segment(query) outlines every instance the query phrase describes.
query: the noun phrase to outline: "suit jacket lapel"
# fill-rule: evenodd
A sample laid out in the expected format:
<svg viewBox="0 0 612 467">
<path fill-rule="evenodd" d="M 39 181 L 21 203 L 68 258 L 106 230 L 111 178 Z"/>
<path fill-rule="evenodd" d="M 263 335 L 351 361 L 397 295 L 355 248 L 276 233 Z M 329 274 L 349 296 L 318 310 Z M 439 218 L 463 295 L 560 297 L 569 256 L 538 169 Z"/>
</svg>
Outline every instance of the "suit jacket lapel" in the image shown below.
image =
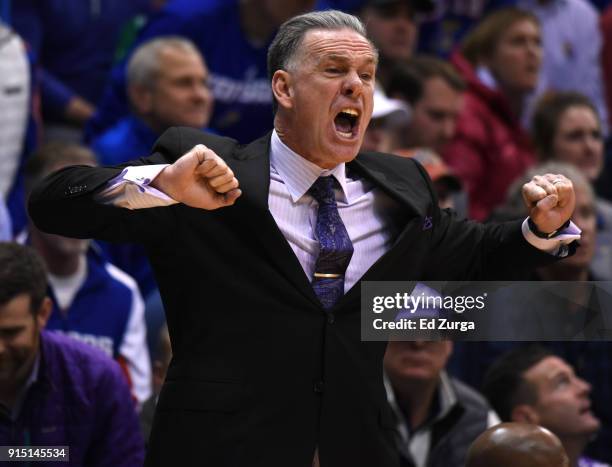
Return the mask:
<svg viewBox="0 0 612 467">
<path fill-rule="evenodd" d="M 279 271 L 279 276 L 285 277 L 308 299 L 318 306 L 320 304 L 304 272 L 302 267 L 289 244 L 278 227 L 269 209 L 268 202 L 270 179 L 270 161 L 269 157 L 270 143 L 270 136 L 269 134 L 238 150 L 232 161 L 228 161 L 238 180 L 243 193 L 237 204 L 246 204 L 251 226 L 255 226 L 250 233 L 260 240 L 259 242 Z"/>
<path fill-rule="evenodd" d="M 412 201 L 414 194 L 411 187 L 404 184 L 399 185 L 394 183 L 381 171 L 377 169 L 370 163 L 368 157 L 361 156 L 350 162 L 347 166 L 373 182 L 390 196 L 401 204 L 405 211 L 405 222 L 392 247 L 372 265 L 349 291 L 345 295 L 336 306 L 341 308 L 349 303 L 360 298 L 361 281 L 375 281 L 389 277 L 387 272 L 409 252 L 404 251 L 407 247 L 407 243 L 402 241 L 406 236 L 411 234 L 417 224 L 408 221 L 412 218 L 416 220 L 420 214 Z"/>
</svg>

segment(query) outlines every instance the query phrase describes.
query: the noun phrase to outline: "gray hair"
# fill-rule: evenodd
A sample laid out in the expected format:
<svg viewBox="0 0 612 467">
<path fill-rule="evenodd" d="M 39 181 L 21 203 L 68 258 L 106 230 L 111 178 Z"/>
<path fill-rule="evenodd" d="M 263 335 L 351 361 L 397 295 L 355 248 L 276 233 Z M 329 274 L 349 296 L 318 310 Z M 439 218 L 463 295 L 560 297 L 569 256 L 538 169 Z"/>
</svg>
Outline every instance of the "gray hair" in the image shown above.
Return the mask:
<svg viewBox="0 0 612 467">
<path fill-rule="evenodd" d="M 164 50 L 171 49 L 178 50 L 197 55 L 201 57 L 200 53 L 196 46 L 189 40 L 178 36 L 165 36 L 148 41 L 138 47 L 132 55 L 127 66 L 127 82 L 128 86 L 141 86 L 152 90 L 160 71 L 160 55 Z"/>
<path fill-rule="evenodd" d="M 351 29 L 367 39 L 376 53 L 376 49 L 367 36 L 366 30 L 360 19 L 355 16 L 336 10 L 327 10 L 307 13 L 294 17 L 283 23 L 269 48 L 267 57 L 268 73 L 270 81 L 277 70 L 289 70 L 294 66 L 298 50 L 306 33 L 311 29 L 328 30 Z"/>
</svg>

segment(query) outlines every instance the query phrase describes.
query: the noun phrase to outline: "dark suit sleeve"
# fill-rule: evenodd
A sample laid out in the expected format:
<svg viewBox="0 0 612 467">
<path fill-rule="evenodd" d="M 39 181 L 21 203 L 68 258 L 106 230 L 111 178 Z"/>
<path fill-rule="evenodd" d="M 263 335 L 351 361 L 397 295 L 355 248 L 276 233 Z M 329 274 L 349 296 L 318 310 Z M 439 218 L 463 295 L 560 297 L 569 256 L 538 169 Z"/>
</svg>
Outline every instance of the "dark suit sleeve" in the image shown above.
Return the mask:
<svg viewBox="0 0 612 467">
<path fill-rule="evenodd" d="M 500 223 L 485 224 L 465 219 L 458 219 L 455 213 L 450 210 L 438 208 L 438 201 L 432 184 L 423 167 L 417 164 L 422 176 L 425 180 L 432 199 L 433 234 L 426 275 L 429 280 L 453 280 L 457 281 L 470 280 L 490 281 L 495 280 L 524 280 L 535 267 L 546 265 L 559 259 L 554 256 L 537 249 L 527 242 L 521 231 L 522 220 Z"/>
<path fill-rule="evenodd" d="M 182 154 L 178 129 L 173 128 L 163 134 L 154 147 L 154 152 L 151 156 L 131 161 L 119 166 L 103 167 L 74 166 L 65 168 L 50 175 L 34 188 L 30 196 L 28 208 L 31 219 L 40 230 L 47 232 L 75 238 L 95 238 L 110 241 L 128 241 L 146 243 L 154 243 L 162 240 L 171 234 L 176 225 L 174 213 L 177 206 L 132 210 L 94 202 L 94 195 L 106 187 L 108 182 L 121 173 L 123 167 L 170 163 Z"/>
</svg>

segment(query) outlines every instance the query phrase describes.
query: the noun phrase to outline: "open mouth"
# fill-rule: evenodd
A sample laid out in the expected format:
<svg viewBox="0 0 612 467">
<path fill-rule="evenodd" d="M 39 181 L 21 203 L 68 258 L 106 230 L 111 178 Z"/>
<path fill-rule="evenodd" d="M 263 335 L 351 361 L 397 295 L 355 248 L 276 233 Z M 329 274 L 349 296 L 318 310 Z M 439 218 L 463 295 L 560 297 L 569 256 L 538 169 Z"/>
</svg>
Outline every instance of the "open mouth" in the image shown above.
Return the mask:
<svg viewBox="0 0 612 467">
<path fill-rule="evenodd" d="M 357 133 L 360 113 L 355 109 L 345 108 L 340 111 L 336 116 L 334 120 L 334 125 L 337 132 L 341 137 L 346 138 L 353 138 Z"/>
</svg>

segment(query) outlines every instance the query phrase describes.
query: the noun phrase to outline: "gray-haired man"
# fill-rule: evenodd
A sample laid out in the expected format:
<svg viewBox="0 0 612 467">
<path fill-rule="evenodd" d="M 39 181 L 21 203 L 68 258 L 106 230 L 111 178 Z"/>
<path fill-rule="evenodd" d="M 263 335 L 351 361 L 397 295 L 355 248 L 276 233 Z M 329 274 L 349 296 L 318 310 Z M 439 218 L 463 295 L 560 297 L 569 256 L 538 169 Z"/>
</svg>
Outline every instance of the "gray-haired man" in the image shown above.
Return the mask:
<svg viewBox="0 0 612 467">
<path fill-rule="evenodd" d="M 340 12 L 329 11 L 296 16 L 284 24 L 269 49 L 269 71 L 276 105 L 275 132 L 248 145 L 182 128 L 170 129 L 158 142 L 151 157 L 132 162 L 125 168 L 74 168 L 52 175 L 31 197 L 30 212 L 40 228 L 70 235 L 143 242 L 149 252 L 166 306 L 173 357 L 159 400 L 146 465 L 283 466 L 310 466 L 317 448 L 321 466 L 397 466 L 398 458 L 394 442 L 394 424 L 381 379 L 385 344 L 360 342 L 360 280 L 462 279 L 506 276 L 517 268 L 539 264 L 547 255 L 530 245 L 525 237 L 543 241 L 542 248 L 558 251 L 560 241 L 539 239 L 520 222 L 494 226 L 458 222 L 447 212 L 438 209 L 427 173 L 413 160 L 375 153 L 357 154 L 371 115 L 377 55 L 357 18 Z M 547 175 L 525 186 L 534 226 L 550 233 L 566 222 L 573 206 L 573 189 L 564 177 Z"/>
</svg>

